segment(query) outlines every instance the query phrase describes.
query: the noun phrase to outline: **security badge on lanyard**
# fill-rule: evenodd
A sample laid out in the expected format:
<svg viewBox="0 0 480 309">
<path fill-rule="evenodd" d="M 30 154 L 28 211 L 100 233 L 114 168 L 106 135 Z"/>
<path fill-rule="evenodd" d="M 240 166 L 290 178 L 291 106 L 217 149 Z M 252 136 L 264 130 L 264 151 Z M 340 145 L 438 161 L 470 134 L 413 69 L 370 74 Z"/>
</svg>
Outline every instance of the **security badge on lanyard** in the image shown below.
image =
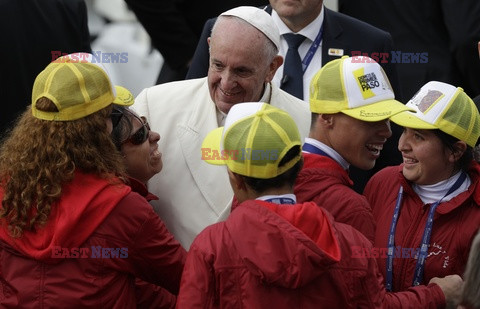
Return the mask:
<svg viewBox="0 0 480 309">
<path fill-rule="evenodd" d="M 424 269 L 428 251 L 433 224 L 433 219 L 436 208 L 444 198 L 459 188 L 466 178 L 466 173 L 462 172 L 462 174 L 448 191 L 443 198 L 431 205 L 430 208 L 418 256 L 412 286 L 416 286 L 421 284 L 423 277 Z M 386 271 L 386 287 L 387 291 L 392 291 L 394 250 L 395 244 L 394 242 L 396 226 L 398 221 L 403 195 L 403 186 L 400 186 L 394 211 L 388 240 Z"/>
</svg>

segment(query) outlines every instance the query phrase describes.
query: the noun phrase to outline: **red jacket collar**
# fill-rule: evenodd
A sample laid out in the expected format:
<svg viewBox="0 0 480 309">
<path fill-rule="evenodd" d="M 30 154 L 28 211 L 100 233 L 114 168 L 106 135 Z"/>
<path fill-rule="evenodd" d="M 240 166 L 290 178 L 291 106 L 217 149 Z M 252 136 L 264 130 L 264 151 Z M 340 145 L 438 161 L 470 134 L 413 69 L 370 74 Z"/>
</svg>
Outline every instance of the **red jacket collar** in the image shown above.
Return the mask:
<svg viewBox="0 0 480 309">
<path fill-rule="evenodd" d="M 149 192 L 145 184 L 138 180 L 134 178 L 130 177 L 128 177 L 129 184 L 133 192 L 135 192 L 139 194 L 144 197 L 147 201 L 155 200 L 159 200 L 159 198 L 155 195 L 153 193 Z"/>
</svg>

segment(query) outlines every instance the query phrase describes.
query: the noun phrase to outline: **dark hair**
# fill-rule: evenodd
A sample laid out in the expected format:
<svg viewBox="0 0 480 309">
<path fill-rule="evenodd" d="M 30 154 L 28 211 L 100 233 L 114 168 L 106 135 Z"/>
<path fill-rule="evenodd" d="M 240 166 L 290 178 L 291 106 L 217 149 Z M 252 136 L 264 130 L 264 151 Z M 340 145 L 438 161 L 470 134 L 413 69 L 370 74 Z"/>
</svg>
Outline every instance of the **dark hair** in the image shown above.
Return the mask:
<svg viewBox="0 0 480 309">
<path fill-rule="evenodd" d="M 136 115 L 132 113 L 129 109 L 121 106 L 114 106 L 112 113 L 112 120 L 113 128 L 111 134 L 112 139 L 115 145 L 120 152 L 121 150 L 121 146 L 124 141 L 133 133 L 134 125 L 133 127 L 132 119 L 136 117 Z"/>
<path fill-rule="evenodd" d="M 315 124 L 319 116 L 319 114 L 317 113 L 313 113 L 312 111 L 311 116 L 311 123 L 310 130 L 313 130 L 315 126 Z"/>
<path fill-rule="evenodd" d="M 455 162 L 455 166 L 458 170 L 467 171 L 470 165 L 473 160 L 473 148 L 470 146 L 468 144 L 466 149 L 462 156 Z M 460 140 L 438 129 L 433 130 L 435 135 L 439 138 L 444 146 L 448 149 L 453 152 L 457 152 L 458 150 L 454 144 Z"/>
<path fill-rule="evenodd" d="M 262 179 L 244 176 L 241 176 L 244 178 L 245 182 L 251 189 L 257 193 L 261 193 L 271 188 L 279 188 L 287 184 L 292 188 L 298 175 L 303 165 L 303 158 L 301 158 L 293 167 L 281 174 L 273 178 L 267 179 Z M 280 167 L 286 164 L 296 157 L 301 151 L 301 146 L 298 145 L 293 147 L 287 152 L 279 163 L 279 167 Z"/>
</svg>

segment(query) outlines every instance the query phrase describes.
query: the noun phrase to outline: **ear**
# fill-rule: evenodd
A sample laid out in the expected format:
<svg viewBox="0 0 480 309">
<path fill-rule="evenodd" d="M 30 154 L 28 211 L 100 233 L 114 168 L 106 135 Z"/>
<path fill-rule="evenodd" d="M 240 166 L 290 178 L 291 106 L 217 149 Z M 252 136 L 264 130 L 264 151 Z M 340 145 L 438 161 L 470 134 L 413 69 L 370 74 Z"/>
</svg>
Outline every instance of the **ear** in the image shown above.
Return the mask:
<svg viewBox="0 0 480 309">
<path fill-rule="evenodd" d="M 467 148 L 467 146 L 465 142 L 461 141 L 457 141 L 453 146 L 454 150 L 451 153 L 449 157 L 449 161 L 453 163 L 457 162 L 463 155 L 465 152 Z"/>
<path fill-rule="evenodd" d="M 265 82 L 270 82 L 273 78 L 277 70 L 283 63 L 283 57 L 279 55 L 276 55 L 273 59 L 269 66 L 269 71 L 266 77 Z"/>
<path fill-rule="evenodd" d="M 321 127 L 329 128 L 333 128 L 335 122 L 335 118 L 334 115 L 336 114 L 320 114 L 318 118 L 317 119 L 317 124 L 323 126 Z"/>
<path fill-rule="evenodd" d="M 248 199 L 248 192 L 246 184 L 243 177 L 242 176 L 232 172 L 228 170 L 229 179 L 233 192 L 239 203 L 241 203 L 246 200 Z"/>
<path fill-rule="evenodd" d="M 228 173 L 230 182 L 233 190 L 236 191 L 246 191 L 246 184 L 243 177 L 242 176 L 232 172 L 232 171 L 228 169 Z"/>
</svg>

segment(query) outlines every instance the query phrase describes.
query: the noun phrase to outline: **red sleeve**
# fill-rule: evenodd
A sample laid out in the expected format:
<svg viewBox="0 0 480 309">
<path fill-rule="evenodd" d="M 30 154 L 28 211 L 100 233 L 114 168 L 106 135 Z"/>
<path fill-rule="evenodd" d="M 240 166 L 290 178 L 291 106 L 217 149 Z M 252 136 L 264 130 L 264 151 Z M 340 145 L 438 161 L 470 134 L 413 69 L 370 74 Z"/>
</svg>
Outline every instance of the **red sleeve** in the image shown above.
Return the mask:
<svg viewBox="0 0 480 309">
<path fill-rule="evenodd" d="M 346 222 L 359 231 L 373 244 L 375 237 L 375 229 L 376 225 L 371 211 L 370 209 L 364 209 L 358 208 L 358 211 L 353 211 L 346 215 L 344 221 Z"/>
<path fill-rule="evenodd" d="M 200 247 L 196 245 L 203 235 L 201 233 L 193 243 L 189 250 L 182 278 L 180 290 L 177 300 L 177 308 L 212 308 L 215 301 L 215 287 L 213 263 L 214 259 L 213 254 L 208 254 L 198 248 Z"/>
<path fill-rule="evenodd" d="M 412 308 L 425 309 L 429 308 L 434 309 L 443 308 L 446 306 L 444 294 L 437 284 L 431 284 L 427 286 L 423 285 L 409 288 L 408 290 L 400 292 L 387 292 L 384 286 L 384 279 L 379 270 L 375 259 L 371 258 L 369 259 L 369 273 L 376 275 L 371 276 L 367 276 L 366 288 L 365 290 L 368 296 L 369 302 L 359 306 L 359 307 L 372 308 L 392 308 L 405 309 Z"/>
<path fill-rule="evenodd" d="M 107 247 L 120 248 L 124 250 L 124 258 L 104 259 L 108 266 L 119 271 L 131 274 L 145 281 L 161 286 L 174 295 L 178 294 L 182 272 L 186 257 L 186 252 L 181 245 L 177 242 L 148 202 L 142 196 L 132 192 L 120 201 L 108 219 L 108 224 L 103 224 L 103 229 L 99 231 L 104 239 L 108 239 Z"/>
<path fill-rule="evenodd" d="M 138 309 L 142 309 L 143 308 L 147 309 L 151 308 L 170 309 L 175 308 L 176 300 L 176 296 L 170 293 L 166 290 L 159 286 L 144 281 L 137 278 L 135 282 L 135 290 L 136 304 Z"/>
<path fill-rule="evenodd" d="M 134 270 L 138 277 L 145 280 L 159 285 L 165 288 L 170 292 L 176 295 L 179 289 L 181 277 L 186 257 L 186 252 L 179 243 L 168 230 L 157 214 L 154 212 L 152 207 L 147 203 L 149 208 L 148 217 L 143 223 L 135 236 L 133 243 L 132 262 Z"/>
</svg>

